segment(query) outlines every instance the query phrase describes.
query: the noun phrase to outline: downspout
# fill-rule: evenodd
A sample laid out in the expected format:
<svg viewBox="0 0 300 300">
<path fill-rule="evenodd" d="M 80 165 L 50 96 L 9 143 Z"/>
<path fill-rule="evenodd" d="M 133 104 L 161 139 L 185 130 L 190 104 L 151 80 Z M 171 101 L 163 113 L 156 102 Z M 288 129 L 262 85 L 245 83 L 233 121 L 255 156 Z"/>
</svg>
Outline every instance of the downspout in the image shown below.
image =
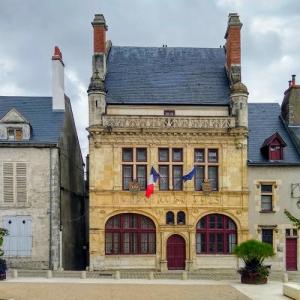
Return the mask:
<svg viewBox="0 0 300 300">
<path fill-rule="evenodd" d="M 60 148 L 58 148 L 59 160 L 59 188 L 60 186 L 59 194 L 59 213 L 60 217 L 59 232 L 59 270 L 62 271 L 63 271 L 63 253 L 62 255 L 63 249 L 62 243 L 63 239 L 63 234 L 62 229 L 63 231 L 62 220 L 62 198 L 62 187 L 61 172 L 62 174 L 61 165 L 61 157 Z"/>
<path fill-rule="evenodd" d="M 52 149 L 50 146 L 49 151 L 49 165 L 50 170 L 49 181 L 49 192 L 50 202 L 49 221 L 49 260 L 49 269 L 52 269 L 52 196 L 53 198 L 52 191 Z"/>
</svg>

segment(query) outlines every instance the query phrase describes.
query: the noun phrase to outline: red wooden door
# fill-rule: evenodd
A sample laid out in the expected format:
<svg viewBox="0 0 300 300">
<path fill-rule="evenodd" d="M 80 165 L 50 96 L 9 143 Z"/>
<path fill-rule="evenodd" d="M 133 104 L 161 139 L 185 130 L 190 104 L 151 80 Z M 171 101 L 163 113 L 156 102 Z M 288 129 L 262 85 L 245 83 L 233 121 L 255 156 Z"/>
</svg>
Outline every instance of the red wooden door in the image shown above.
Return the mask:
<svg viewBox="0 0 300 300">
<path fill-rule="evenodd" d="M 289 270 L 297 270 L 297 239 L 295 238 L 289 238 L 287 239 L 286 240 L 286 269 Z"/>
<path fill-rule="evenodd" d="M 186 257 L 185 248 L 185 242 L 184 238 L 179 235 L 173 235 L 168 238 L 167 243 L 167 259 L 168 269 L 171 270 L 184 270 L 185 268 L 185 261 Z"/>
</svg>

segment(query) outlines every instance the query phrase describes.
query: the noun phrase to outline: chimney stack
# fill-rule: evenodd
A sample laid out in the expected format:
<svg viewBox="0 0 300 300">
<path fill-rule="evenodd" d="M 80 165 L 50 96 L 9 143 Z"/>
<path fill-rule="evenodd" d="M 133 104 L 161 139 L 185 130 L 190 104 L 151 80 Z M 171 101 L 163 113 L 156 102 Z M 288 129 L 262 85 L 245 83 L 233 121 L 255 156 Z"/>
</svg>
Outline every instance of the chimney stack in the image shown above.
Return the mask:
<svg viewBox="0 0 300 300">
<path fill-rule="evenodd" d="M 92 24 L 94 31 L 94 53 L 105 53 L 106 47 L 106 36 L 107 26 L 103 14 L 95 14 L 94 20 L 93 20 Z"/>
<path fill-rule="evenodd" d="M 240 21 L 238 13 L 230 13 L 228 17 L 228 23 L 226 32 L 225 36 L 226 42 L 225 46 L 226 54 L 226 67 L 227 71 L 231 84 L 241 81 L 241 43 L 240 32 L 242 27 L 242 23 Z"/>
<path fill-rule="evenodd" d="M 296 75 L 292 75 L 292 86 L 295 86 L 296 84 Z"/>
<path fill-rule="evenodd" d="M 52 57 L 52 106 L 53 110 L 65 110 L 65 103 L 64 84 L 64 64 L 62 58 L 62 54 L 60 50 L 56 45 L 54 49 L 54 54 Z"/>
</svg>

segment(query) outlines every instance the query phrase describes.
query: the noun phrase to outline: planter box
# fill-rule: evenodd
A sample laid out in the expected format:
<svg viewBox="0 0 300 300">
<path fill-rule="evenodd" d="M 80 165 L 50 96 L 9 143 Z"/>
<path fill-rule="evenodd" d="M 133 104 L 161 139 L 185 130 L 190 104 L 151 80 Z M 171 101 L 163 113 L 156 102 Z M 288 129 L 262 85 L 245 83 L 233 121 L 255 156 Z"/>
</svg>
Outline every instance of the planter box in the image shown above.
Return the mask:
<svg viewBox="0 0 300 300">
<path fill-rule="evenodd" d="M 262 277 L 257 273 L 248 274 L 245 274 L 241 275 L 241 282 L 247 284 L 266 284 L 268 279 L 267 277 Z"/>
</svg>

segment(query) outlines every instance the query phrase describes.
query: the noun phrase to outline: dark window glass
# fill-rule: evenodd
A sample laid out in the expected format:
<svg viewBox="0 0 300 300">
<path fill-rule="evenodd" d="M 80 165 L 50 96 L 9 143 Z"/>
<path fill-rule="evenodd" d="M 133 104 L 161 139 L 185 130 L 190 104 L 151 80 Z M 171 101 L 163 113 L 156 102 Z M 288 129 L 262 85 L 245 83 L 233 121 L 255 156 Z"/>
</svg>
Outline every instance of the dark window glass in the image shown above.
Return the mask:
<svg viewBox="0 0 300 300">
<path fill-rule="evenodd" d="M 182 162 L 183 160 L 183 150 L 179 148 L 176 148 L 172 149 L 172 158 L 173 162 Z"/>
<path fill-rule="evenodd" d="M 261 185 L 261 193 L 272 193 L 272 185 Z"/>
<path fill-rule="evenodd" d="M 136 168 L 137 179 L 141 190 L 145 190 L 146 189 L 146 185 L 147 178 L 146 180 L 147 174 L 147 169 L 146 165 L 137 165 Z"/>
<path fill-rule="evenodd" d="M 123 190 L 129 190 L 129 185 L 131 181 L 132 183 L 133 177 L 133 167 L 130 165 L 123 165 Z"/>
<path fill-rule="evenodd" d="M 177 224 L 180 225 L 184 225 L 185 223 L 185 213 L 183 211 L 179 211 L 177 214 Z"/>
<path fill-rule="evenodd" d="M 262 229 L 262 242 L 267 243 L 273 246 L 273 229 Z"/>
<path fill-rule="evenodd" d="M 164 162 L 168 162 L 169 160 L 169 149 L 167 148 L 162 148 L 158 150 L 159 154 L 159 161 Z"/>
<path fill-rule="evenodd" d="M 196 191 L 200 191 L 202 190 L 202 186 L 204 179 L 204 166 L 196 166 L 195 169 L 196 169 L 195 174 L 194 180 L 195 182 L 195 189 Z"/>
<path fill-rule="evenodd" d="M 210 214 L 200 219 L 196 226 L 196 250 L 197 254 L 205 253 L 207 254 L 212 253 L 217 253 L 228 254 L 232 253 L 237 243 L 237 232 L 235 223 L 228 217 L 220 214 Z"/>
<path fill-rule="evenodd" d="M 209 182 L 213 191 L 217 191 L 218 189 L 218 167 L 216 166 L 209 166 L 208 169 L 208 176 Z"/>
<path fill-rule="evenodd" d="M 145 148 L 137 148 L 136 151 L 136 161 L 139 162 L 146 162 L 147 160 L 147 149 Z"/>
<path fill-rule="evenodd" d="M 159 186 L 160 190 L 169 190 L 169 166 L 159 166 L 159 175 L 160 173 L 159 180 Z"/>
<path fill-rule="evenodd" d="M 208 162 L 213 163 L 217 163 L 218 161 L 218 150 L 216 149 L 209 149 L 208 152 Z"/>
<path fill-rule="evenodd" d="M 166 224 L 173 225 L 174 223 L 174 213 L 170 211 L 168 213 L 167 211 L 166 218 Z"/>
<path fill-rule="evenodd" d="M 205 161 L 204 149 L 195 149 L 195 153 L 194 160 L 195 162 L 200 163 Z"/>
<path fill-rule="evenodd" d="M 167 116 L 175 116 L 175 110 L 164 110 L 164 115 Z"/>
<path fill-rule="evenodd" d="M 123 148 L 122 151 L 122 160 L 125 162 L 132 162 L 133 160 L 133 149 L 131 148 Z"/>
<path fill-rule="evenodd" d="M 261 195 L 261 210 L 264 211 L 272 211 L 272 195 Z"/>
<path fill-rule="evenodd" d="M 182 166 L 173 166 L 173 190 L 182 190 Z"/>
</svg>

